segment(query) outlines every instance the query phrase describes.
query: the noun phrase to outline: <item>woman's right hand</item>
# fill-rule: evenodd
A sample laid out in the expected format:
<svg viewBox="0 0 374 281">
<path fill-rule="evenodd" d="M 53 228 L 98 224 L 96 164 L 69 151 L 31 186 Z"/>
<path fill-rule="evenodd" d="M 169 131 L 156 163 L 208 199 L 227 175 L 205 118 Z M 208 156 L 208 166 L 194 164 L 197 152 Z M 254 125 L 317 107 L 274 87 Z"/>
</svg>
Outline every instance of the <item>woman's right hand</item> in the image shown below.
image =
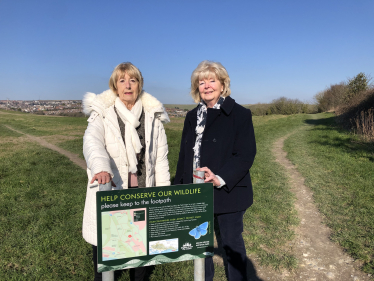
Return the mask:
<svg viewBox="0 0 374 281">
<path fill-rule="evenodd" d="M 112 183 L 112 186 L 116 187 L 116 186 L 113 181 L 112 181 L 111 176 L 108 172 L 104 172 L 105 171 L 95 174 L 90 183 L 92 184 L 96 180 L 97 180 L 99 184 L 105 184 L 111 181 Z"/>
</svg>

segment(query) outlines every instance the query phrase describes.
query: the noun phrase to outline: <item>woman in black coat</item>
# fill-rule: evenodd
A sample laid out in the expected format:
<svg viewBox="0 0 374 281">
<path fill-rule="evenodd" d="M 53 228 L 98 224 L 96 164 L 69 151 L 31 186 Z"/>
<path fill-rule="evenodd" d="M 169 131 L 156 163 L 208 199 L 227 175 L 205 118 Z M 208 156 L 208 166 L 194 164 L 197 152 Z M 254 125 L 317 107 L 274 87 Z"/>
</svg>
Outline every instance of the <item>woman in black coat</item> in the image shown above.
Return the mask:
<svg viewBox="0 0 374 281">
<path fill-rule="evenodd" d="M 228 270 L 229 280 L 246 280 L 246 254 L 244 242 L 242 237 L 243 227 L 243 216 L 246 210 L 253 203 L 253 193 L 249 170 L 253 163 L 256 152 L 256 148 L 251 111 L 239 105 L 230 96 L 230 79 L 225 68 L 219 62 L 202 61 L 191 75 L 191 94 L 195 102 L 200 104 L 188 113 L 185 120 L 176 175 L 174 184 L 188 184 L 193 182 L 193 169 L 205 171 L 205 182 L 211 182 L 214 186 L 214 213 L 218 222 L 222 244 L 228 258 Z M 205 280 L 213 280 L 214 272 L 213 258 L 206 258 L 205 263 Z"/>
</svg>

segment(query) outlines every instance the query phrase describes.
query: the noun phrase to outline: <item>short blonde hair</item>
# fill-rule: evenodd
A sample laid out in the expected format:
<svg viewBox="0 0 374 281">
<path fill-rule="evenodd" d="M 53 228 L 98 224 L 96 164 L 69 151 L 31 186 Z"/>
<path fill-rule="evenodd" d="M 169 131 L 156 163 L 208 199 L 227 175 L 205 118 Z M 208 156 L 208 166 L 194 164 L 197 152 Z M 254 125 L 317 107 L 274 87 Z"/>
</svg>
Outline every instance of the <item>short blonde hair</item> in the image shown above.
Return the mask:
<svg viewBox="0 0 374 281">
<path fill-rule="evenodd" d="M 139 83 L 138 87 L 139 89 L 138 95 L 139 94 L 143 91 L 142 90 L 144 82 L 142 75 L 139 69 L 129 62 L 125 62 L 125 63 L 118 64 L 113 71 L 109 80 L 109 86 L 112 91 L 118 95 L 117 88 L 117 81 L 121 78 L 127 73 L 131 78 L 135 78 Z"/>
<path fill-rule="evenodd" d="M 195 103 L 199 103 L 201 99 L 199 89 L 199 81 L 203 79 L 208 79 L 213 73 L 220 82 L 223 86 L 223 91 L 221 96 L 226 97 L 231 94 L 230 83 L 230 79 L 226 69 L 221 63 L 206 60 L 201 62 L 193 72 L 191 76 L 191 89 L 190 93 Z"/>
</svg>

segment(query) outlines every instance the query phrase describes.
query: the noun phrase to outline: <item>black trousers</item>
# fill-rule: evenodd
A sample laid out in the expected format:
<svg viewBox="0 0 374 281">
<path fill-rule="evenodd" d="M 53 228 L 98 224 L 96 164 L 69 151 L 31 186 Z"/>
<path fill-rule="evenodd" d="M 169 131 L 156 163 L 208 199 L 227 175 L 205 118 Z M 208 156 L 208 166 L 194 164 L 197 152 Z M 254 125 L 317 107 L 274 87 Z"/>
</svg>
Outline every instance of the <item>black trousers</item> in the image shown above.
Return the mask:
<svg viewBox="0 0 374 281">
<path fill-rule="evenodd" d="M 146 273 L 146 267 L 140 267 L 136 268 L 131 268 L 130 271 L 130 280 L 133 281 L 143 281 Z M 94 268 L 95 276 L 94 281 L 102 281 L 102 273 L 98 273 L 97 271 L 98 267 L 97 268 L 98 265 L 97 260 L 98 262 L 97 255 L 97 246 L 94 246 L 93 244 L 93 256 Z"/>
<path fill-rule="evenodd" d="M 221 241 L 220 242 L 224 249 L 226 253 L 228 264 L 228 280 L 233 281 L 243 281 L 247 280 L 247 274 L 246 270 L 247 264 L 247 259 L 245 245 L 242 237 L 243 227 L 243 216 L 246 211 L 240 211 L 238 212 L 222 214 L 215 214 L 219 225 Z M 212 281 L 214 276 L 214 266 L 212 257 L 210 257 L 205 259 L 205 281 Z"/>
</svg>

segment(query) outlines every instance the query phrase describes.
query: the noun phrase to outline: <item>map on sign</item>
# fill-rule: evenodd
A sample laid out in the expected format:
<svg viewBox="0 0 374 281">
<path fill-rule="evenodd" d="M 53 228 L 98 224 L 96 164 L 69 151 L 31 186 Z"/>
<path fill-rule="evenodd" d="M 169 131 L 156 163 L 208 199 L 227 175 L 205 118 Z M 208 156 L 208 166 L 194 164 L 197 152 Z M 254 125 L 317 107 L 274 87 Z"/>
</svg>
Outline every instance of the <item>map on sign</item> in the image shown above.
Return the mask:
<svg viewBox="0 0 374 281">
<path fill-rule="evenodd" d="M 146 208 L 137 209 L 101 212 L 102 230 L 102 257 L 103 261 L 115 260 L 119 259 L 143 256 L 147 255 L 147 233 Z"/>
<path fill-rule="evenodd" d="M 178 238 L 174 238 L 176 239 L 171 239 L 155 241 L 149 242 L 149 254 L 151 255 L 162 254 L 162 253 L 177 252 L 178 250 Z"/>
</svg>

